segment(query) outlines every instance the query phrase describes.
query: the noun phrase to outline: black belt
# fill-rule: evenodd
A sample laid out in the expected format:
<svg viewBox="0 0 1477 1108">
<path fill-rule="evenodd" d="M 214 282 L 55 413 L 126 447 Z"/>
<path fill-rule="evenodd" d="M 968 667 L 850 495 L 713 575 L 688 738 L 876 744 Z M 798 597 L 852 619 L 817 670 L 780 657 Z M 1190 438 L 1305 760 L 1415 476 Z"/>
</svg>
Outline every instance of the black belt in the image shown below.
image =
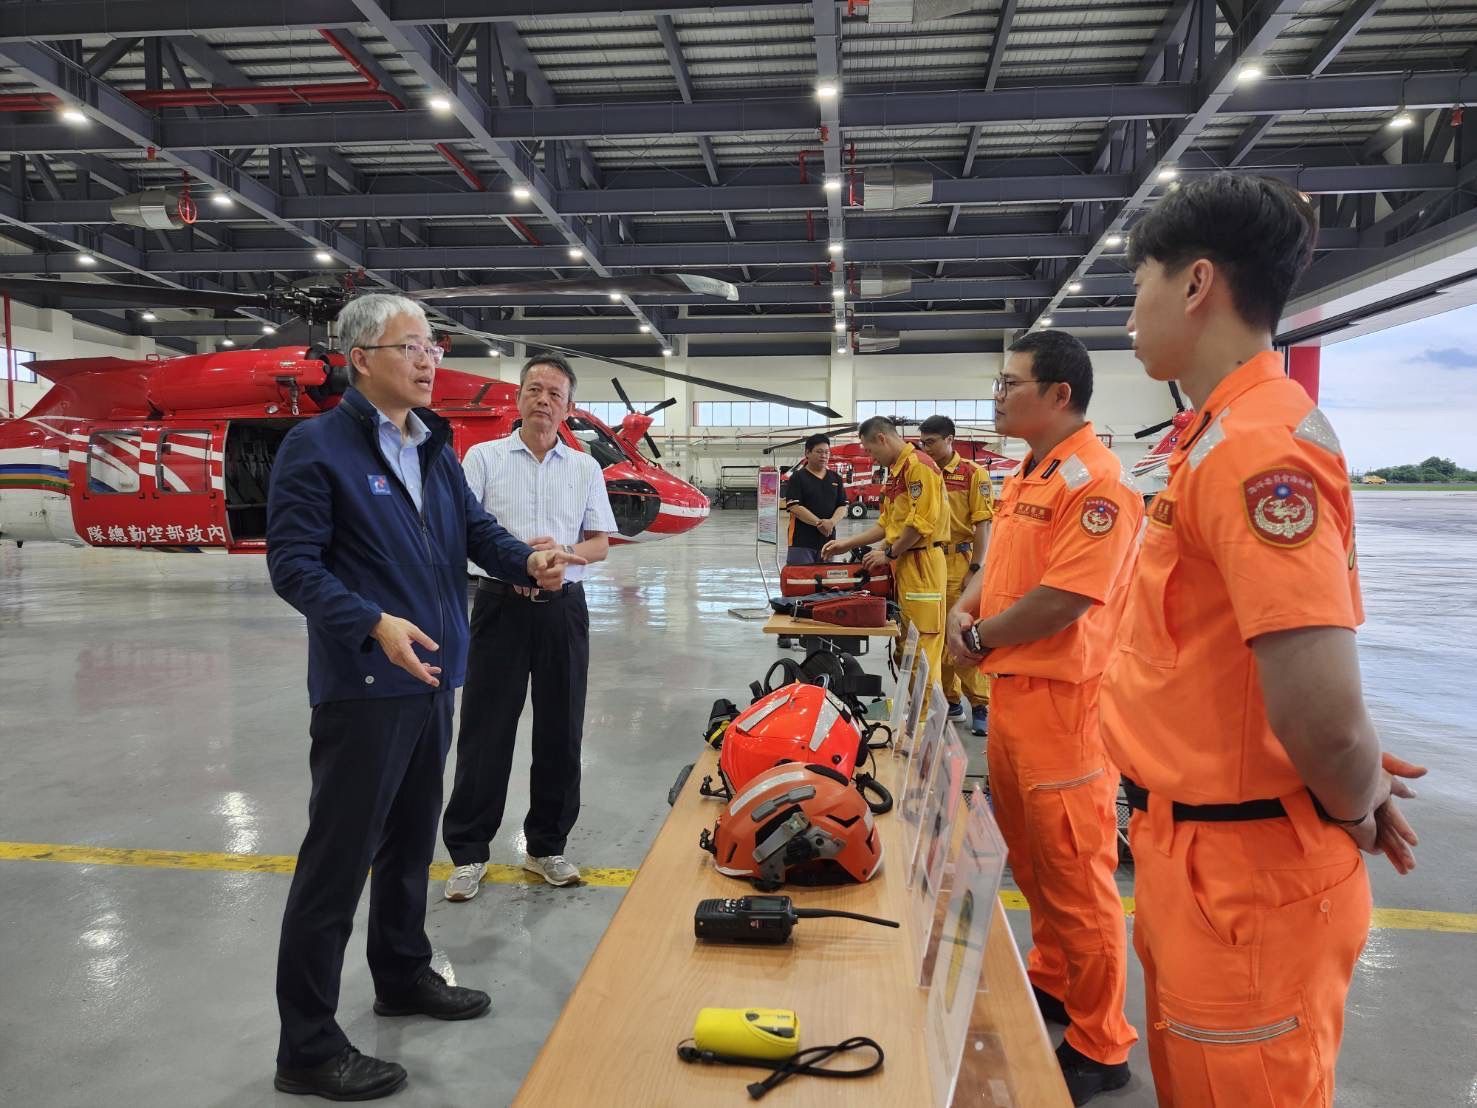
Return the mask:
<svg viewBox="0 0 1477 1108">
<path fill-rule="evenodd" d="M 972 552 L 972 542 L 962 542 L 957 544 L 953 544 L 950 548 L 950 553 L 965 554 Z"/>
<path fill-rule="evenodd" d="M 1172 806 L 1173 821 L 1178 822 L 1232 822 L 1251 821 L 1286 817 L 1284 804 L 1276 798 L 1253 800 L 1239 803 L 1199 805 L 1174 802 Z M 1122 780 L 1126 797 L 1131 808 L 1148 812 L 1149 791 L 1123 775 Z"/>
<path fill-rule="evenodd" d="M 558 590 L 535 589 L 533 598 L 527 597 L 517 591 L 517 587 L 502 581 L 484 576 L 479 578 L 478 589 L 497 595 L 515 595 L 525 599 L 545 601 L 566 597 L 577 591 L 582 591 L 582 582 L 567 582 Z"/>
</svg>

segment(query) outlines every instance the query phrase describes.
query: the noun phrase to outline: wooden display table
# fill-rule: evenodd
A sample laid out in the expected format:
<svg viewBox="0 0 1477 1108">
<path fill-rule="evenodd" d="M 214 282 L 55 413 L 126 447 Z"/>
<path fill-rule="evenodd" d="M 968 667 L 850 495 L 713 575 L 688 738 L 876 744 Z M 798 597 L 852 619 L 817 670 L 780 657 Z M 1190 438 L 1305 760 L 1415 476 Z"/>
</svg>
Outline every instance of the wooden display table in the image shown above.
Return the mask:
<svg viewBox="0 0 1477 1108">
<path fill-rule="evenodd" d="M 763 626 L 762 633 L 790 637 L 815 636 L 827 638 L 859 638 L 876 636 L 894 638 L 900 636 L 899 625 L 892 620 L 879 627 L 844 627 L 808 619 L 802 619 L 776 613 Z"/>
<path fill-rule="evenodd" d="M 904 921 L 901 931 L 837 919 L 801 921 L 790 944 L 776 947 L 699 944 L 693 937 L 692 912 L 700 898 L 746 896 L 750 884 L 718 874 L 697 842 L 702 829 L 710 828 L 723 806 L 697 792 L 703 774 L 716 774 L 716 754 L 703 752 L 521 1088 L 514 1105 L 524 1108 L 689 1108 L 748 1104 L 745 1084 L 764 1079 L 764 1070 L 684 1063 L 675 1056 L 678 1043 L 690 1037 L 700 1007 L 768 1006 L 794 1009 L 799 1016 L 802 1047 L 836 1043 L 856 1034 L 874 1037 L 887 1052 L 883 1070 L 868 1078 L 849 1082 L 794 1076 L 764 1098 L 772 1108 L 847 1105 L 922 1108 L 931 1103 L 924 1039 L 925 993 L 917 986 L 904 887 L 901 822 L 894 812 L 877 818 L 884 845 L 884 869 L 867 885 L 782 889 L 802 906 L 839 908 Z M 985 1108 L 1057 1108 L 1071 1104 L 999 902 L 984 958 L 987 990 L 978 995 L 955 1105 Z M 891 788 L 903 762 L 880 751 L 880 776 Z M 837 1060 L 841 1066 L 860 1065 L 869 1054 L 862 1052 Z"/>
</svg>

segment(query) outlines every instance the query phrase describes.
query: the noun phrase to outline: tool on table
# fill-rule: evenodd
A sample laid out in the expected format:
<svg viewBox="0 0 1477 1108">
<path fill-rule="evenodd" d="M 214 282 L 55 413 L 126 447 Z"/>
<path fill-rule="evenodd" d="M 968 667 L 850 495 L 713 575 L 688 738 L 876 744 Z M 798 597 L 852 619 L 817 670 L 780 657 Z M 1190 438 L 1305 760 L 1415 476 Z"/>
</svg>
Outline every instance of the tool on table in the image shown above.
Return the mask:
<svg viewBox="0 0 1477 1108">
<path fill-rule="evenodd" d="M 794 908 L 790 896 L 749 896 L 730 899 L 704 899 L 697 906 L 694 918 L 694 932 L 697 938 L 715 942 L 782 944 L 789 940 L 794 925 L 801 919 L 828 918 L 845 918 L 895 928 L 900 927 L 898 922 L 839 910 Z"/>
<path fill-rule="evenodd" d="M 678 1045 L 677 1054 L 684 1062 L 749 1066 L 774 1070 L 769 1078 L 746 1086 L 752 1099 L 758 1099 L 793 1075 L 846 1078 L 865 1077 L 880 1069 L 884 1059 L 882 1048 L 872 1039 L 858 1035 L 836 1045 L 800 1049 L 798 1015 L 789 1009 L 757 1008 L 704 1008 L 697 1014 L 692 1039 Z M 873 1050 L 877 1057 L 869 1066 L 853 1070 L 827 1070 L 818 1065 L 837 1054 L 864 1048 Z"/>
</svg>

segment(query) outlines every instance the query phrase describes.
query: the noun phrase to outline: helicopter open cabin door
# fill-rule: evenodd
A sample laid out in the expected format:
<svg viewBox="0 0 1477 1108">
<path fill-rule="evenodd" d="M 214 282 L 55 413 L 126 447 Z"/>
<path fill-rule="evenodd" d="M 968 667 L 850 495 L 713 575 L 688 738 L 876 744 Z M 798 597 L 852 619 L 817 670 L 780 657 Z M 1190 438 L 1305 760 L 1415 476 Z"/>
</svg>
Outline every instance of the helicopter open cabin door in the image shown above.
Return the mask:
<svg viewBox="0 0 1477 1108">
<path fill-rule="evenodd" d="M 91 545 L 174 548 L 187 549 L 225 545 L 224 510 L 219 483 L 219 433 L 206 426 L 194 428 L 122 426 L 93 428 L 85 451 L 71 460 L 74 494 L 73 515 L 80 535 Z"/>
</svg>

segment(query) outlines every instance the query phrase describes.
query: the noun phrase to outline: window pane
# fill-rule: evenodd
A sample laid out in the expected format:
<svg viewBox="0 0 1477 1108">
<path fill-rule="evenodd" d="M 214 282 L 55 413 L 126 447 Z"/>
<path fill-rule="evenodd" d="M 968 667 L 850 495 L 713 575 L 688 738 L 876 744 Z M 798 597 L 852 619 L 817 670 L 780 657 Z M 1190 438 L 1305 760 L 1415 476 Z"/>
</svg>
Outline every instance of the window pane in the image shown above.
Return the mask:
<svg viewBox="0 0 1477 1108">
<path fill-rule="evenodd" d="M 139 490 L 138 463 L 141 436 L 139 432 L 101 432 L 90 439 L 88 467 L 89 491 L 93 493 L 119 493 L 136 494 Z"/>
<path fill-rule="evenodd" d="M 915 411 L 917 406 L 914 401 L 891 401 L 890 410 L 884 413 L 906 419 L 916 418 Z"/>
<path fill-rule="evenodd" d="M 994 418 L 994 410 L 995 406 L 993 400 L 980 400 L 976 402 L 977 418 L 982 421 L 991 422 Z"/>
<path fill-rule="evenodd" d="M 961 400 L 956 403 L 956 410 L 957 414 L 955 418 L 961 420 L 973 420 L 975 417 L 974 410 L 975 402 L 972 400 Z"/>
<path fill-rule="evenodd" d="M 876 406 L 875 402 L 869 401 L 862 401 L 857 403 L 856 408 L 858 422 L 862 422 L 876 414 Z"/>
<path fill-rule="evenodd" d="M 713 406 L 711 402 L 698 402 L 694 404 L 695 412 L 695 421 L 698 426 L 709 426 L 713 425 Z"/>
<path fill-rule="evenodd" d="M 161 438 L 156 479 L 157 487 L 161 493 L 204 493 L 210 491 L 209 456 L 210 432 L 203 431 L 168 431 Z"/>
</svg>

